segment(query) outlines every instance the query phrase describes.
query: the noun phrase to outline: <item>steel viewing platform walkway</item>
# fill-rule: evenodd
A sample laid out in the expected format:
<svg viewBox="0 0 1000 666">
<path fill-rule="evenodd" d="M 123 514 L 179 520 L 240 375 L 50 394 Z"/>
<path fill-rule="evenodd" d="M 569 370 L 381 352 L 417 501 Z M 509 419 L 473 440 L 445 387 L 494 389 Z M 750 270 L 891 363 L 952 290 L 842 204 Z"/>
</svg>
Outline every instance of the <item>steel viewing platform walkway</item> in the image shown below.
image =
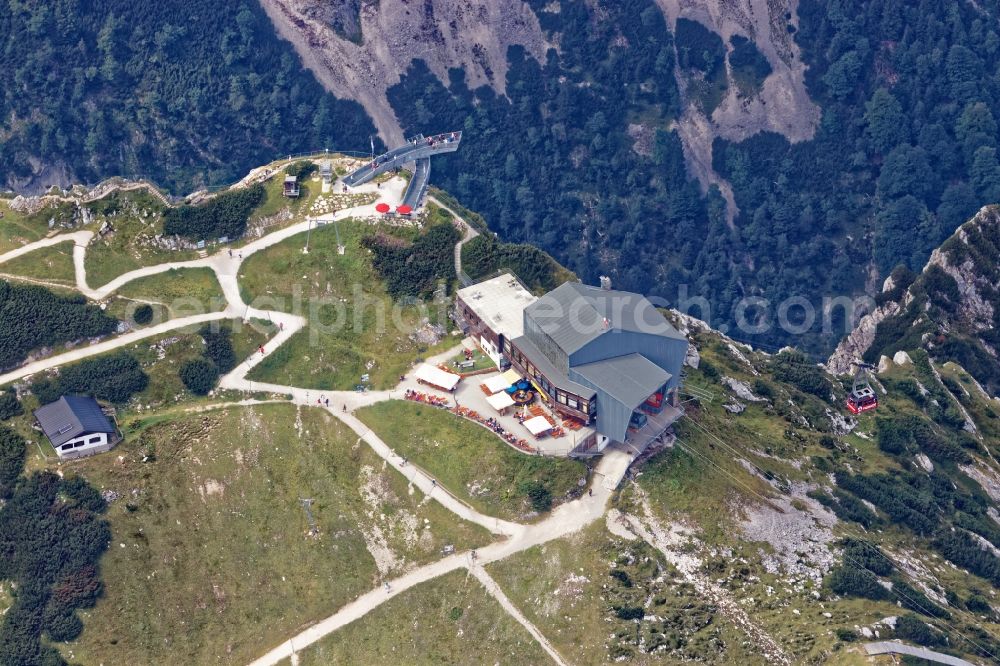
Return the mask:
<svg viewBox="0 0 1000 666">
<path fill-rule="evenodd" d="M 403 203 L 415 209 L 427 191 L 430 173 L 430 156 L 458 151 L 463 132 L 458 131 L 426 137 L 418 135 L 409 139 L 406 144 L 375 157 L 372 161 L 344 177 L 343 183 L 350 187 L 361 185 L 381 174 L 411 162 L 415 162 L 415 170 L 403 198 Z"/>
</svg>

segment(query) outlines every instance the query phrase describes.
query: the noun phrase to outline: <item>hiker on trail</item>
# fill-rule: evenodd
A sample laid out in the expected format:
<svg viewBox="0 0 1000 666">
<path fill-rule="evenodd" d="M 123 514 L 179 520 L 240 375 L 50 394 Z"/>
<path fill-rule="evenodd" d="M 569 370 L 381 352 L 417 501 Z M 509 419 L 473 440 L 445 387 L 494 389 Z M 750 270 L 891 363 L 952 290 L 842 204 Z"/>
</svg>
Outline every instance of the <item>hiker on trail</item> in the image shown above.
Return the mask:
<svg viewBox="0 0 1000 666">
<path fill-rule="evenodd" d="M 279 322 L 279 331 L 283 331 L 283 322 Z"/>
<path fill-rule="evenodd" d="M 231 259 L 232 257 L 232 251 L 230 247 L 228 250 L 228 254 Z"/>
<path fill-rule="evenodd" d="M 325 400 L 325 406 L 328 407 L 329 407 L 329 400 L 327 397 Z"/>
<path fill-rule="evenodd" d="M 387 581 L 384 585 L 386 593 L 390 593 L 391 590 L 390 585 Z"/>
<path fill-rule="evenodd" d="M 259 352 L 263 355 L 265 354 L 265 350 L 263 345 L 260 345 L 259 348 Z"/>
<path fill-rule="evenodd" d="M 589 489 L 588 490 L 588 494 L 589 496 L 593 496 L 593 489 L 591 488 Z"/>
<path fill-rule="evenodd" d="M 431 482 L 432 488 L 436 487 L 437 483 L 435 479 L 431 479 Z"/>
<path fill-rule="evenodd" d="M 343 407 L 343 412 L 347 412 L 346 404 L 344 404 Z"/>
</svg>

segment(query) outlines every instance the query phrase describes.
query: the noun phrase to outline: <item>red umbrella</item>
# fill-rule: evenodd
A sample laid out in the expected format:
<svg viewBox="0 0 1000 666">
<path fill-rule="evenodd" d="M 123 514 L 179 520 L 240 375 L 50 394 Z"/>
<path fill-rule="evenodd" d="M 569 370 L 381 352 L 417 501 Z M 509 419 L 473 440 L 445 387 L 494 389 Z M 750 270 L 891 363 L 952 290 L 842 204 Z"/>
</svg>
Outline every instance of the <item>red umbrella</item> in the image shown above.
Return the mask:
<svg viewBox="0 0 1000 666">
<path fill-rule="evenodd" d="M 387 213 L 391 210 L 389 204 L 383 202 L 379 203 L 375 206 L 376 211 L 380 213 Z"/>
<path fill-rule="evenodd" d="M 403 214 L 408 214 L 412 213 L 412 207 L 408 205 L 404 204 L 396 208 L 398 213 Z"/>
</svg>

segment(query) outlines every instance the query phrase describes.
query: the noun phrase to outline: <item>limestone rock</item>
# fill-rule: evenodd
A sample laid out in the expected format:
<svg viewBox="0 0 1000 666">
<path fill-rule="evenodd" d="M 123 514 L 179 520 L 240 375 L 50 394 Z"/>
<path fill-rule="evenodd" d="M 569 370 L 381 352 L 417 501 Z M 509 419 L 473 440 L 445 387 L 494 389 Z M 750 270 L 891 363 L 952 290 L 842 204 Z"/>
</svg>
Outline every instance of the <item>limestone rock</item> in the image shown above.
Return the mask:
<svg viewBox="0 0 1000 666">
<path fill-rule="evenodd" d="M 900 366 L 910 364 L 912 363 L 912 359 L 906 351 L 900 350 L 895 353 L 892 359 L 893 363 Z"/>
</svg>

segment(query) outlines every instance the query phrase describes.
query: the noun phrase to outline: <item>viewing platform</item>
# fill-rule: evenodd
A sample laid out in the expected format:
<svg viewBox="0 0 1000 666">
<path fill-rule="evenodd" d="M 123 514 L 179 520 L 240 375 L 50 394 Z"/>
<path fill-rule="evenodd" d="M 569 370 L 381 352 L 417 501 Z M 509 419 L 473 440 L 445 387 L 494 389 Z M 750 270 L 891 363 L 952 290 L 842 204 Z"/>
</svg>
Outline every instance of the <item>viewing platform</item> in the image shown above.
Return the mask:
<svg viewBox="0 0 1000 666">
<path fill-rule="evenodd" d="M 409 139 L 407 143 L 391 150 L 376 157 L 370 162 L 345 177 L 342 182 L 349 187 L 354 187 L 365 183 L 381 174 L 409 163 L 418 161 L 439 154 L 454 152 L 459 148 L 462 136 L 462 131 L 434 135 L 429 137 L 418 135 Z M 429 178 L 429 160 L 425 169 Z"/>
</svg>

